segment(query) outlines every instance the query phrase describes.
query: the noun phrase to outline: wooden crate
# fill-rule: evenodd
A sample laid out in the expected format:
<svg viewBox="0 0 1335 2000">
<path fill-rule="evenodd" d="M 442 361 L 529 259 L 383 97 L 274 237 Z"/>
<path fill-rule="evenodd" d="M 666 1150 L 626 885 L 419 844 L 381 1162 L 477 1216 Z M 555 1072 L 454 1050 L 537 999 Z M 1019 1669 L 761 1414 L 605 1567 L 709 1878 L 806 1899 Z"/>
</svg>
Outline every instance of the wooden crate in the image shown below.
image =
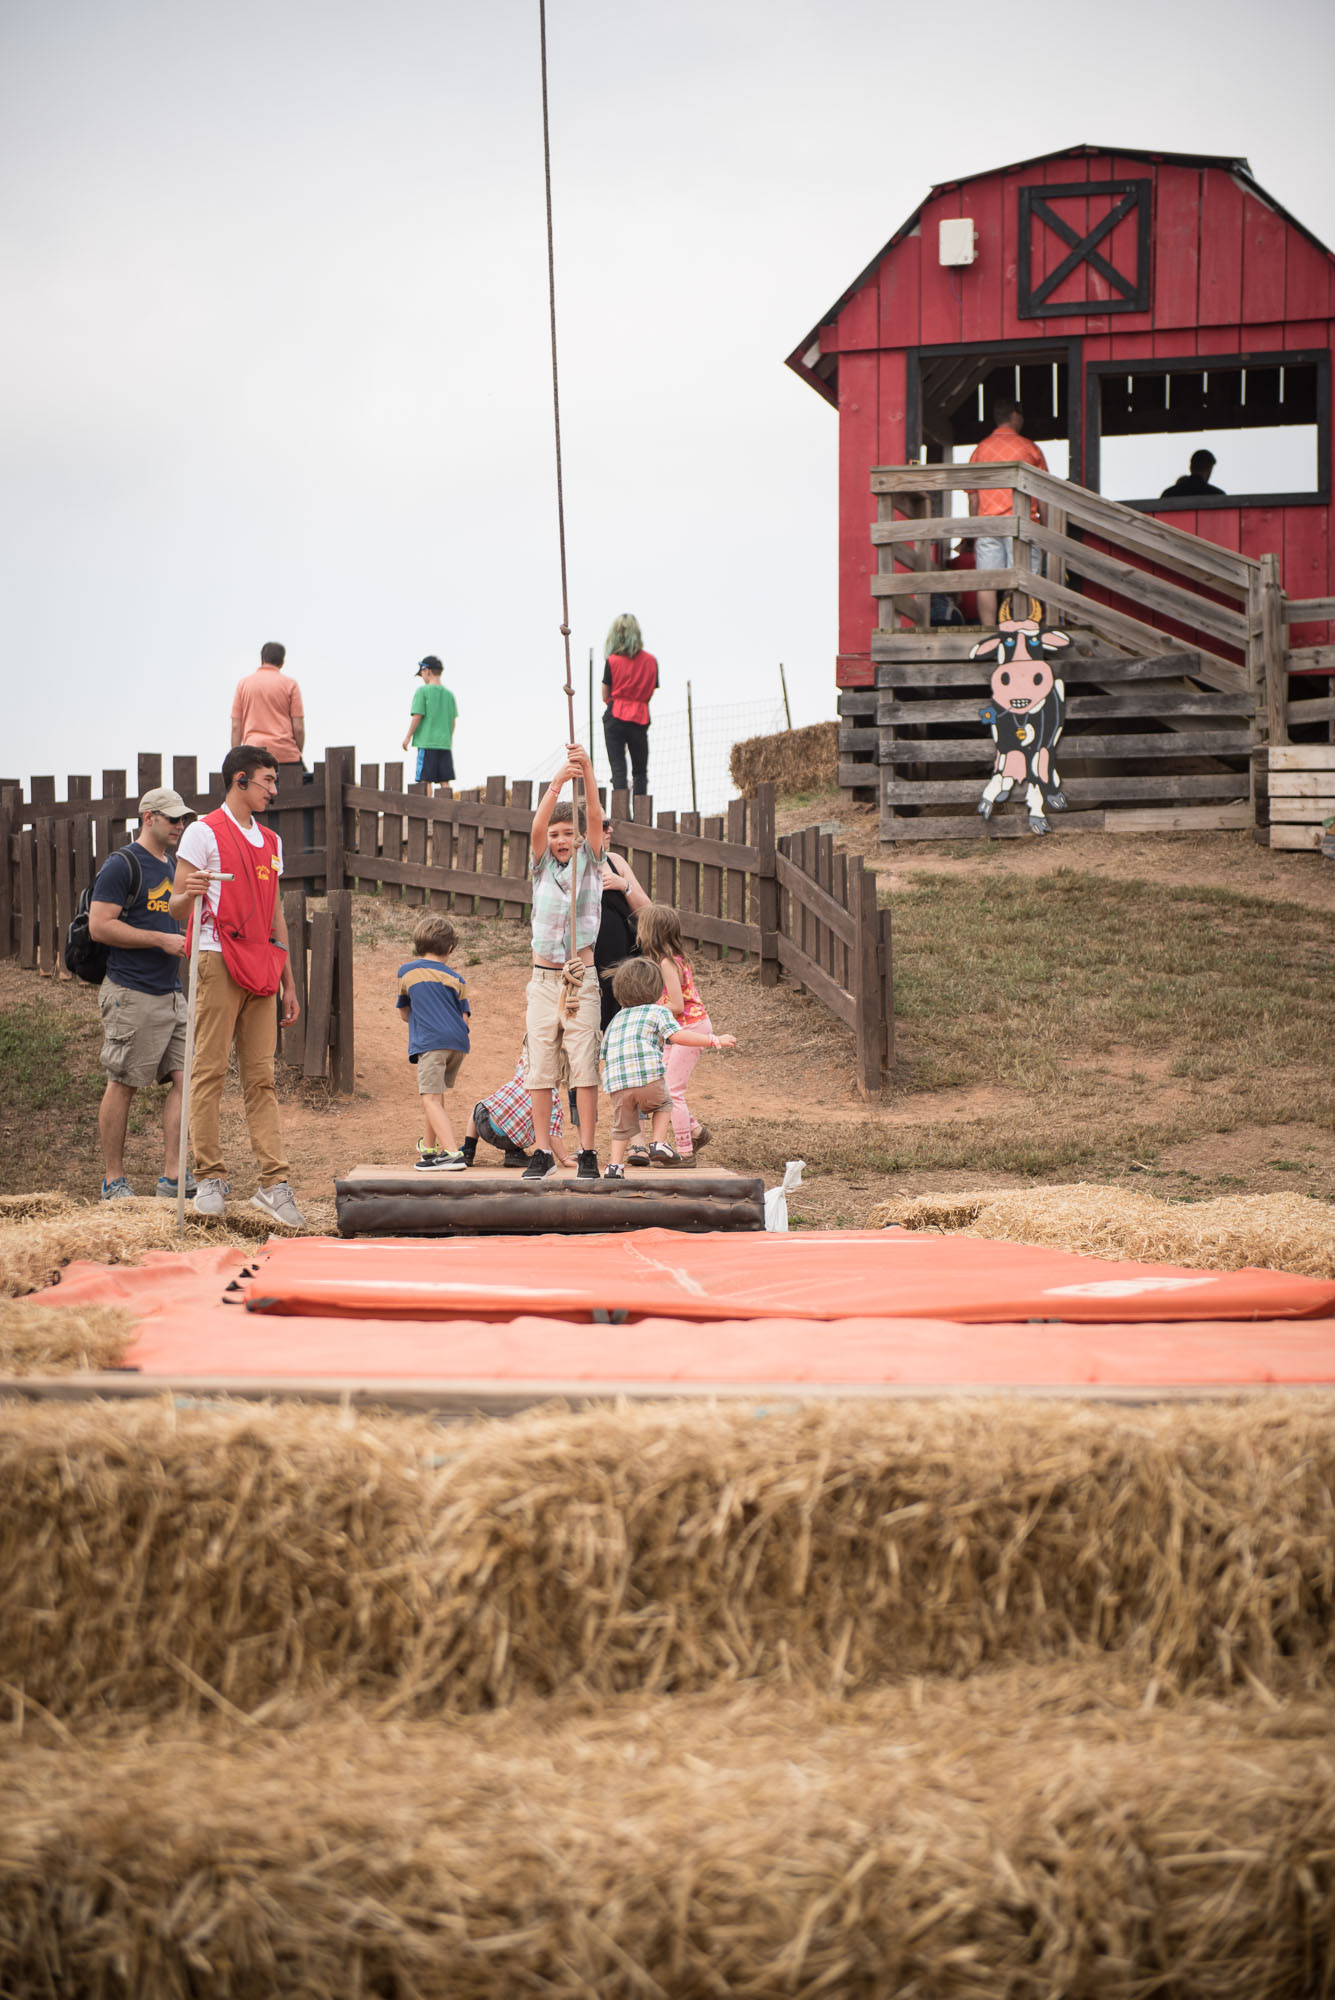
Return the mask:
<svg viewBox="0 0 1335 2000">
<path fill-rule="evenodd" d="M 1335 744 L 1273 745 L 1268 752 L 1268 781 L 1270 808 L 1270 846 L 1276 850 L 1321 851 L 1325 823 L 1335 817 Z"/>
</svg>

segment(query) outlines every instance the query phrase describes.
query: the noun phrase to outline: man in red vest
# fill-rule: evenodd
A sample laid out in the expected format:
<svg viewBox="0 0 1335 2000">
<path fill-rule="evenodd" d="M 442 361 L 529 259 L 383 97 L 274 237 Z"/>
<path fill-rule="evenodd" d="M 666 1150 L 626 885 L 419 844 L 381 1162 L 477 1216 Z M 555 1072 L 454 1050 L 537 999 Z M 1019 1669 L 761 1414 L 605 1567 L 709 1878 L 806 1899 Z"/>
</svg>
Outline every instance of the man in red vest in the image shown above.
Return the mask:
<svg viewBox="0 0 1335 2000">
<path fill-rule="evenodd" d="M 294 1023 L 299 1011 L 288 955 L 288 935 L 277 887 L 283 866 L 281 839 L 255 817 L 270 810 L 278 782 L 277 761 L 269 750 L 244 743 L 230 750 L 221 767 L 226 793 L 223 806 L 193 823 L 182 838 L 181 859 L 213 877 L 197 913 L 192 908 L 201 891 L 173 893 L 169 907 L 178 922 L 188 913 L 201 919 L 194 1055 L 191 1083 L 190 1132 L 198 1184 L 193 1206 L 201 1214 L 222 1216 L 231 1185 L 225 1176 L 220 1134 L 220 1107 L 230 1050 L 235 1044 L 248 1128 L 261 1182 L 252 1203 L 273 1221 L 298 1229 L 306 1222 L 294 1199 L 280 1131 L 274 1074 L 279 992 L 283 1026 Z"/>
</svg>

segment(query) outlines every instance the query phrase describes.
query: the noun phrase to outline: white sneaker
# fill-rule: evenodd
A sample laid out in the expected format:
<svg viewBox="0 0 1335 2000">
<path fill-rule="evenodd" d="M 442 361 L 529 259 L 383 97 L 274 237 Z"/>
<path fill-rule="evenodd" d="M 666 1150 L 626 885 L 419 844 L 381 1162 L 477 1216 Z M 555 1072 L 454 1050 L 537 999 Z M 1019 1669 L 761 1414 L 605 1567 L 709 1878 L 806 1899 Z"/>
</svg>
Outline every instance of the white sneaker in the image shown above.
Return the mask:
<svg viewBox="0 0 1335 2000">
<path fill-rule="evenodd" d="M 306 1219 L 296 1205 L 292 1186 L 285 1181 L 268 1188 L 261 1188 L 252 1198 L 251 1205 L 256 1207 L 275 1221 L 292 1228 L 306 1228 Z"/>
<path fill-rule="evenodd" d="M 224 1179 L 204 1178 L 198 1182 L 192 1205 L 197 1214 L 220 1217 L 225 1213 L 225 1200 L 230 1191 L 230 1183 Z"/>
</svg>

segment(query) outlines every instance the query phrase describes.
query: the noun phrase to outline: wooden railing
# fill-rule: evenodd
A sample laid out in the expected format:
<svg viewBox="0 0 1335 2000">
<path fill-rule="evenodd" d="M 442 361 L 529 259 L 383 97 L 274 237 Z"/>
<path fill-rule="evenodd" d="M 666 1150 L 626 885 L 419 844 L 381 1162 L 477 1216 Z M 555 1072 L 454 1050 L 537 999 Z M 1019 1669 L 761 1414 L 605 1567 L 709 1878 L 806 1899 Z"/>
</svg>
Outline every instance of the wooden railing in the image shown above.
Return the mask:
<svg viewBox="0 0 1335 2000">
<path fill-rule="evenodd" d="M 284 840 L 284 899 L 304 1016 L 282 1039 L 281 1056 L 309 1077 L 331 1075 L 339 1089 L 353 1088 L 350 890 L 385 892 L 408 903 L 526 922 L 532 897 L 528 869 L 534 786 L 495 775 L 480 789 L 455 793 L 404 783 L 402 764 L 359 766 L 351 746 L 328 749 L 311 782 L 281 791 L 271 820 Z M 615 842 L 652 898 L 678 909 L 684 936 L 705 955 L 741 955 L 758 960 L 762 984 L 775 985 L 783 971 L 853 1031 L 859 1089 L 878 1093 L 894 1061 L 890 914 L 877 906 L 875 877 L 858 856 L 835 855 L 833 839 L 813 829 L 776 840 L 773 785 L 764 785 L 751 801 L 733 800 L 723 815 L 654 814 L 651 800 L 612 795 Z M 0 786 L 0 951 L 45 974 L 60 974 L 63 939 L 79 893 L 105 857 L 128 838 L 139 795 L 162 782 L 162 759 L 143 755 L 132 795 L 124 771 L 103 772 L 103 795 L 93 798 L 91 777 L 71 777 L 64 802 L 56 799 L 53 778 Z M 193 811 L 209 811 L 222 794 L 217 773 L 201 793 L 194 759 L 175 758 L 171 781 Z M 307 894 L 328 897 L 327 911 L 308 911 Z"/>
</svg>

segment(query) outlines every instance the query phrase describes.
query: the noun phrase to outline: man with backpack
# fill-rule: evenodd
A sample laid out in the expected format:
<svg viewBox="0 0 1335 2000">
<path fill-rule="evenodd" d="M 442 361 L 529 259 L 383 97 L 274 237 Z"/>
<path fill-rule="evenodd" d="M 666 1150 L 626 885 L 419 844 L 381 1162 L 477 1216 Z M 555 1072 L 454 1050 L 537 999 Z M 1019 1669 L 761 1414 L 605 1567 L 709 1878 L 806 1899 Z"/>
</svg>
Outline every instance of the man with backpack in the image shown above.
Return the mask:
<svg viewBox="0 0 1335 2000">
<path fill-rule="evenodd" d="M 139 802 L 139 830 L 133 842 L 110 855 L 97 873 L 89 897 L 88 932 L 93 944 L 106 950 L 105 971 L 99 995 L 104 1037 L 100 1061 L 108 1078 L 98 1118 L 104 1165 L 101 1195 L 104 1200 L 131 1198 L 134 1191 L 124 1172 L 124 1147 L 131 1104 L 137 1089 L 156 1083 L 169 1084 L 163 1111 L 165 1170 L 157 1183 L 157 1195 L 176 1200 L 186 1016 L 179 971 L 186 945 L 180 927 L 168 911 L 174 885 L 194 894 L 208 883 L 194 868 L 176 866 L 175 851 L 190 810 L 175 790 L 154 787 Z"/>
</svg>

